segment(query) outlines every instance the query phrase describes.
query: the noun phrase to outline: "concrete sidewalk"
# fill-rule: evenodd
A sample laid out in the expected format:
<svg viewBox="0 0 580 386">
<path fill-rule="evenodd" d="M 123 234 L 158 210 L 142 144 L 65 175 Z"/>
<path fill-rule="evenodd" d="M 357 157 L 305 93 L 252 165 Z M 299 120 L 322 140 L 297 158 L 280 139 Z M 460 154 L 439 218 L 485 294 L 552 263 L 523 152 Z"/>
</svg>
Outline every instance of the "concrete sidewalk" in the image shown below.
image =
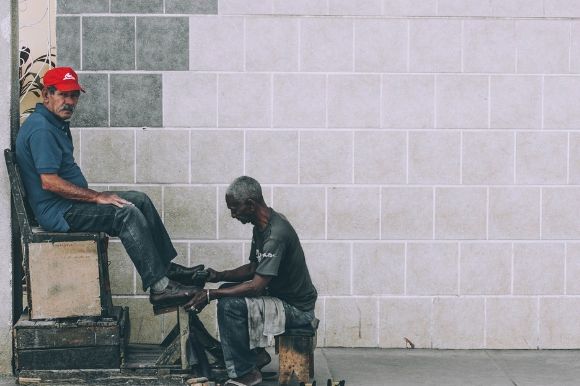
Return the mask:
<svg viewBox="0 0 580 386">
<path fill-rule="evenodd" d="M 580 350 L 432 350 L 321 348 L 315 351 L 315 378 L 318 386 L 326 386 L 327 379 L 340 380 L 345 379 L 347 386 L 423 385 L 452 386 L 480 385 L 485 386 L 551 386 L 580 385 Z M 0 386 L 16 385 L 14 377 L 0 377 Z M 276 355 L 272 355 L 272 362 L 263 371 L 277 371 L 278 364 Z M 263 386 L 277 385 L 277 380 L 267 380 L 262 383 Z"/>
<path fill-rule="evenodd" d="M 330 378 L 336 381 L 344 379 L 349 386 L 421 385 L 454 386 L 476 385 L 487 386 L 516 386 L 580 385 L 580 351 L 574 350 L 430 350 L 417 349 L 413 350 L 378 349 L 322 348 L 315 351 L 315 378 L 318 386 L 326 386 L 326 380 Z M 277 358 L 273 355 L 273 362 L 263 370 L 277 371 Z M 264 381 L 262 385 L 277 385 L 277 381 Z"/>
</svg>

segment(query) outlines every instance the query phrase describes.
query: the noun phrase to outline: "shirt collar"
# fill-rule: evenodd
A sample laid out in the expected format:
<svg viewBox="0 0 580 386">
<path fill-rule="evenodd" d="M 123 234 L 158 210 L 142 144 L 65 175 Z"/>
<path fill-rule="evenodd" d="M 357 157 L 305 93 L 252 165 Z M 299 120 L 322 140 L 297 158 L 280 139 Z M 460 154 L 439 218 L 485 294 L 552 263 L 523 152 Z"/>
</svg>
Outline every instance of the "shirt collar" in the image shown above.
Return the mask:
<svg viewBox="0 0 580 386">
<path fill-rule="evenodd" d="M 44 117 L 54 126 L 66 132 L 69 127 L 70 123 L 67 121 L 61 119 L 54 114 L 50 111 L 41 103 L 37 103 L 35 108 L 35 112 L 39 113 Z"/>
</svg>

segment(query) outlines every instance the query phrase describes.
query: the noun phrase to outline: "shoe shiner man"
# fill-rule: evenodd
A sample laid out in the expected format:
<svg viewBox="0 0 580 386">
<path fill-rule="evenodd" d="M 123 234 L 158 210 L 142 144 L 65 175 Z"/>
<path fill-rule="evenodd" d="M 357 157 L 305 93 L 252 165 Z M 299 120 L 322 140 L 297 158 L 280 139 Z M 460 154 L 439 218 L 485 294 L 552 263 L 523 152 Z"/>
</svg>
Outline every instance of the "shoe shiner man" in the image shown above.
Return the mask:
<svg viewBox="0 0 580 386">
<path fill-rule="evenodd" d="M 231 270 L 217 271 L 210 268 L 204 271 L 209 282 L 230 282 L 217 289 L 208 289 L 202 293 L 198 293 L 184 306 L 200 312 L 211 300 L 218 299 L 217 309 L 219 330 L 225 362 L 230 380 L 224 385 L 256 385 L 262 381 L 260 368 L 269 362 L 269 357 L 266 351 L 258 348 L 267 346 L 268 337 L 283 333 L 285 328 L 307 326 L 313 321 L 317 292 L 311 280 L 300 241 L 293 227 L 285 217 L 265 204 L 260 184 L 254 178 L 243 176 L 234 180 L 227 189 L 225 198 L 232 217 L 244 224 L 249 223 L 253 224 L 253 233 L 249 263 Z"/>
</svg>

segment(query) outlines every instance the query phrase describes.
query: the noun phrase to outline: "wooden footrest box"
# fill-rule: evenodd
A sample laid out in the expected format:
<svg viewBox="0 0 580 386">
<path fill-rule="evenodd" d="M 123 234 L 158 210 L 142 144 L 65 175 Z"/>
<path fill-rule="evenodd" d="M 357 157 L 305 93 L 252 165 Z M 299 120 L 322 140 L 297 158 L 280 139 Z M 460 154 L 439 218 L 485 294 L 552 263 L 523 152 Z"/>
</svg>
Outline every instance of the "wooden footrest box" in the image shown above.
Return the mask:
<svg viewBox="0 0 580 386">
<path fill-rule="evenodd" d="M 73 369 L 116 369 L 120 368 L 124 360 L 129 331 L 129 321 L 128 308 L 114 307 L 111 317 L 85 317 L 31 321 L 25 311 L 14 327 L 15 357 L 17 370 L 50 370 Z"/>
</svg>

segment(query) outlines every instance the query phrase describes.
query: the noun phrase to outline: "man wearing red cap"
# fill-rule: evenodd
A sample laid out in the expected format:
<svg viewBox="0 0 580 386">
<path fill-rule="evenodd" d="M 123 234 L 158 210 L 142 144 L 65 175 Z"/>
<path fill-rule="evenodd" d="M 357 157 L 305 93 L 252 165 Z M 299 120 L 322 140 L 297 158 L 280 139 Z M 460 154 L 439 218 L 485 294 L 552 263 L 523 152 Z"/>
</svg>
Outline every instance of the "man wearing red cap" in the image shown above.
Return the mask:
<svg viewBox="0 0 580 386">
<path fill-rule="evenodd" d="M 79 83 L 77 73 L 71 67 L 57 67 L 46 72 L 43 78 L 42 103 L 37 104 L 35 110 L 22 125 L 16 139 L 16 156 L 31 207 L 40 225 L 47 230 L 60 232 L 77 231 L 102 232 L 119 237 L 141 277 L 144 290 L 150 288 L 150 300 L 156 313 L 185 303 L 201 288 L 194 285 L 193 274 L 203 266 L 187 268 L 171 262 L 177 255 L 160 217 L 149 197 L 141 192 L 98 192 L 88 188 L 88 184 L 79 167 L 74 160 L 72 139 L 69 124 L 83 89 Z"/>
</svg>

